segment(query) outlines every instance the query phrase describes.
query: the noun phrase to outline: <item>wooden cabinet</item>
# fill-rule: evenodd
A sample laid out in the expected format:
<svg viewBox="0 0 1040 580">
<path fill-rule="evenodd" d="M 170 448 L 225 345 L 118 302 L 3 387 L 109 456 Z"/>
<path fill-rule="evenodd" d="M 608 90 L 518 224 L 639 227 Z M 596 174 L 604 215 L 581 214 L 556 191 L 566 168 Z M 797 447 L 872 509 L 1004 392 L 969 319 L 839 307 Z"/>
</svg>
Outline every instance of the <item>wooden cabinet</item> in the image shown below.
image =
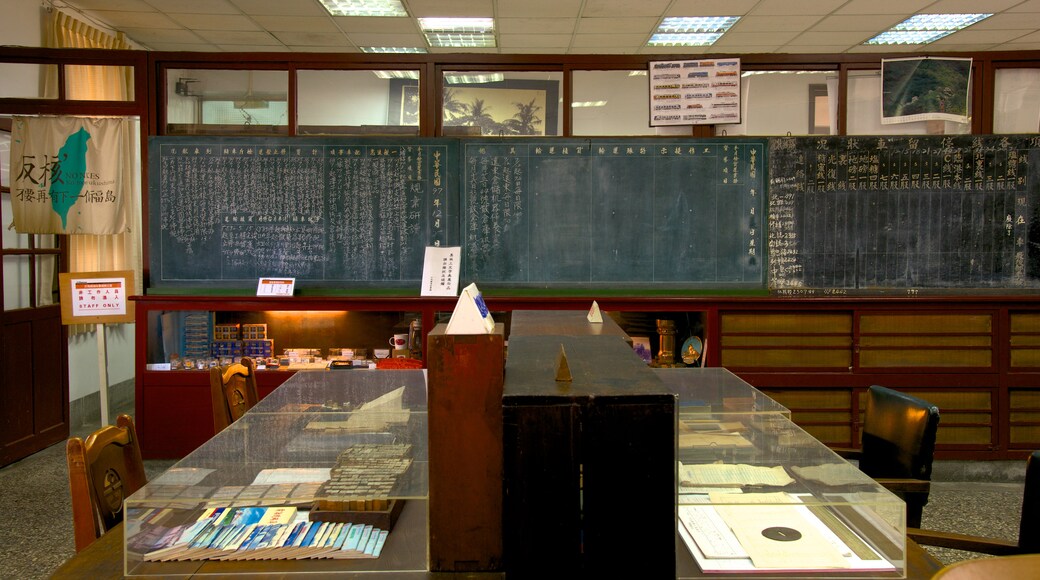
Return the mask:
<svg viewBox="0 0 1040 580">
<path fill-rule="evenodd" d="M 656 353 L 655 318 L 672 318 L 682 330 L 676 342 L 693 333 L 704 340 L 706 366 L 724 366 L 792 410 L 793 419 L 811 434 L 829 445 L 857 446 L 864 390 L 874 383 L 903 390 L 936 403 L 942 412 L 936 453 L 940 458 L 1015 459 L 1040 446 L 1040 296 L 872 297 L 815 296 L 807 297 L 736 297 L 502 296 L 483 288 L 487 304 L 508 335 L 512 310 L 587 310 L 593 299 L 631 335 L 649 335 Z M 355 316 L 374 341 L 390 337 L 389 322 L 407 316 L 421 317 L 424 331 L 450 316 L 456 300 L 449 298 L 389 297 L 316 297 L 268 298 L 219 296 L 146 296 L 137 298 L 137 421 L 146 457 L 181 457 L 212 435 L 205 371 L 146 371 L 152 325 L 147 321 L 158 312 L 191 310 L 240 314 L 244 318 L 279 312 L 295 325 L 292 337 L 320 336 L 321 343 L 274 345 L 308 347 L 353 346 L 326 344 L 340 323 L 307 321 L 304 312 L 365 313 Z M 284 371 L 261 371 L 258 376 L 261 397 L 271 391 L 290 374 Z"/>
</svg>

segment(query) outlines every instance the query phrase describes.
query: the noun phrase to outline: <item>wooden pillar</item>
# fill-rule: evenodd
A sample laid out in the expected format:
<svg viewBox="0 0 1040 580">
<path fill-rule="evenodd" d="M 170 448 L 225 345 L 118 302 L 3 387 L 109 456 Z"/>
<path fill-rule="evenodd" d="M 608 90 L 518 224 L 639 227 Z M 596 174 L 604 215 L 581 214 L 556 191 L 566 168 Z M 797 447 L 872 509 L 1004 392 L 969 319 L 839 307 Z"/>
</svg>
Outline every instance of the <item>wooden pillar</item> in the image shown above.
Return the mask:
<svg viewBox="0 0 1040 580">
<path fill-rule="evenodd" d="M 430 477 L 429 490 L 430 570 L 440 572 L 498 571 L 502 568 L 502 399 L 505 355 L 503 325 L 496 325 L 495 333 L 486 335 L 447 335 L 443 324 L 432 329 L 427 339 L 429 447 Z"/>
</svg>

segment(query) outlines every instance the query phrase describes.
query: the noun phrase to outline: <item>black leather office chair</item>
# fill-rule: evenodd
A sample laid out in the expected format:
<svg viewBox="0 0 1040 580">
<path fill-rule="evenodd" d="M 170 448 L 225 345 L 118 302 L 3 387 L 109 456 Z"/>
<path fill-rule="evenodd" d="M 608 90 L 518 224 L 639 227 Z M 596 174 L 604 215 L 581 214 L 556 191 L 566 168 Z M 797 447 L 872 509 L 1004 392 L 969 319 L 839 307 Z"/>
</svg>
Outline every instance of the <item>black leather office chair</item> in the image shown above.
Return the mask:
<svg viewBox="0 0 1040 580">
<path fill-rule="evenodd" d="M 907 536 L 920 544 L 997 555 L 1027 554 L 1040 553 L 1040 451 L 1034 451 L 1027 460 L 1027 463 L 1018 541 L 1014 542 L 956 533 L 925 530 L 915 527 L 907 529 Z"/>
<path fill-rule="evenodd" d="M 857 459 L 861 470 L 904 500 L 907 506 L 907 527 L 920 527 L 923 508 L 928 499 L 936 436 L 939 420 L 939 410 L 935 405 L 916 397 L 891 389 L 875 385 L 868 388 L 864 422 L 862 428 L 862 444 L 860 450 L 834 449 L 838 454 L 848 459 Z"/>
</svg>

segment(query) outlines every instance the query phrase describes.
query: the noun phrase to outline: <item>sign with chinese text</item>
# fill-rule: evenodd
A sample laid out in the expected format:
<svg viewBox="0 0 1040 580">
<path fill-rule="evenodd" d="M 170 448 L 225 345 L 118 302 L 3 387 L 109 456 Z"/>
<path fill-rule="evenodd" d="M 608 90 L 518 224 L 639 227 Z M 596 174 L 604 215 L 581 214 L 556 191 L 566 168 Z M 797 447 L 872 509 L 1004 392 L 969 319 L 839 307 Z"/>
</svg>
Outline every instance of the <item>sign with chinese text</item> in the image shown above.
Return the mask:
<svg viewBox="0 0 1040 580">
<path fill-rule="evenodd" d="M 266 277 L 258 279 L 257 296 L 292 296 L 294 291 L 295 278 L 273 278 Z"/>
<path fill-rule="evenodd" d="M 19 233 L 46 234 L 116 234 L 127 230 L 130 201 L 128 172 L 130 160 L 124 155 L 124 143 L 129 139 L 126 120 L 118 118 L 62 117 L 16 117 L 13 122 L 11 149 L 11 197 L 14 227 Z"/>
<path fill-rule="evenodd" d="M 442 247 L 428 246 L 426 250 L 423 270 L 421 296 L 458 296 L 458 282 L 461 265 L 460 254 L 461 247 Z"/>
<path fill-rule="evenodd" d="M 134 275 L 132 271 L 111 271 L 107 272 L 92 272 L 60 273 L 60 297 L 62 308 L 62 324 L 134 322 L 133 303 L 128 300 L 129 293 L 134 286 Z"/>
</svg>

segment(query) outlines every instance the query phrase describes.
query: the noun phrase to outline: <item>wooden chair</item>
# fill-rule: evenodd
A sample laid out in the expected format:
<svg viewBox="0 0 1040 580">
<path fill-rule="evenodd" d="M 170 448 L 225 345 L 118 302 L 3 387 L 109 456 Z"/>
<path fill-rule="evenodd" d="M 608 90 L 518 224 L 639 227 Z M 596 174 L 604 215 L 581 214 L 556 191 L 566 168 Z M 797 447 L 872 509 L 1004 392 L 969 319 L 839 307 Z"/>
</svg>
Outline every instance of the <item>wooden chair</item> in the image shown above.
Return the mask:
<svg viewBox="0 0 1040 580">
<path fill-rule="evenodd" d="M 118 415 L 115 426 L 104 426 L 86 438 L 73 437 L 68 440 L 66 446 L 76 550 L 81 551 L 122 520 L 123 516 L 124 499 L 146 484 L 147 480 L 133 419 L 127 414 Z"/>
<path fill-rule="evenodd" d="M 1040 553 L 1040 451 L 1034 451 L 1027 460 L 1025 482 L 1018 540 L 1015 542 L 949 532 L 926 530 L 916 527 L 907 527 L 907 536 L 922 545 L 928 545 L 995 555 L 1007 555 Z"/>
<path fill-rule="evenodd" d="M 1040 555 L 1028 554 L 966 560 L 952 564 L 943 568 L 933 576 L 931 580 L 990 580 L 1002 578 L 1010 579 L 1035 577 L 1040 566 Z"/>
<path fill-rule="evenodd" d="M 838 454 L 848 459 L 858 459 L 860 470 L 906 501 L 907 527 L 920 527 L 923 508 L 928 499 L 936 436 L 939 420 L 939 410 L 935 405 L 916 397 L 877 385 L 868 388 L 865 416 L 862 429 L 862 444 L 860 450 L 834 449 Z"/>
<path fill-rule="evenodd" d="M 214 433 L 218 433 L 242 416 L 248 410 L 258 402 L 258 397 L 255 376 L 255 366 L 252 358 L 244 357 L 240 363 L 235 363 L 225 366 L 211 368 L 210 373 L 212 407 L 213 411 Z"/>
</svg>

